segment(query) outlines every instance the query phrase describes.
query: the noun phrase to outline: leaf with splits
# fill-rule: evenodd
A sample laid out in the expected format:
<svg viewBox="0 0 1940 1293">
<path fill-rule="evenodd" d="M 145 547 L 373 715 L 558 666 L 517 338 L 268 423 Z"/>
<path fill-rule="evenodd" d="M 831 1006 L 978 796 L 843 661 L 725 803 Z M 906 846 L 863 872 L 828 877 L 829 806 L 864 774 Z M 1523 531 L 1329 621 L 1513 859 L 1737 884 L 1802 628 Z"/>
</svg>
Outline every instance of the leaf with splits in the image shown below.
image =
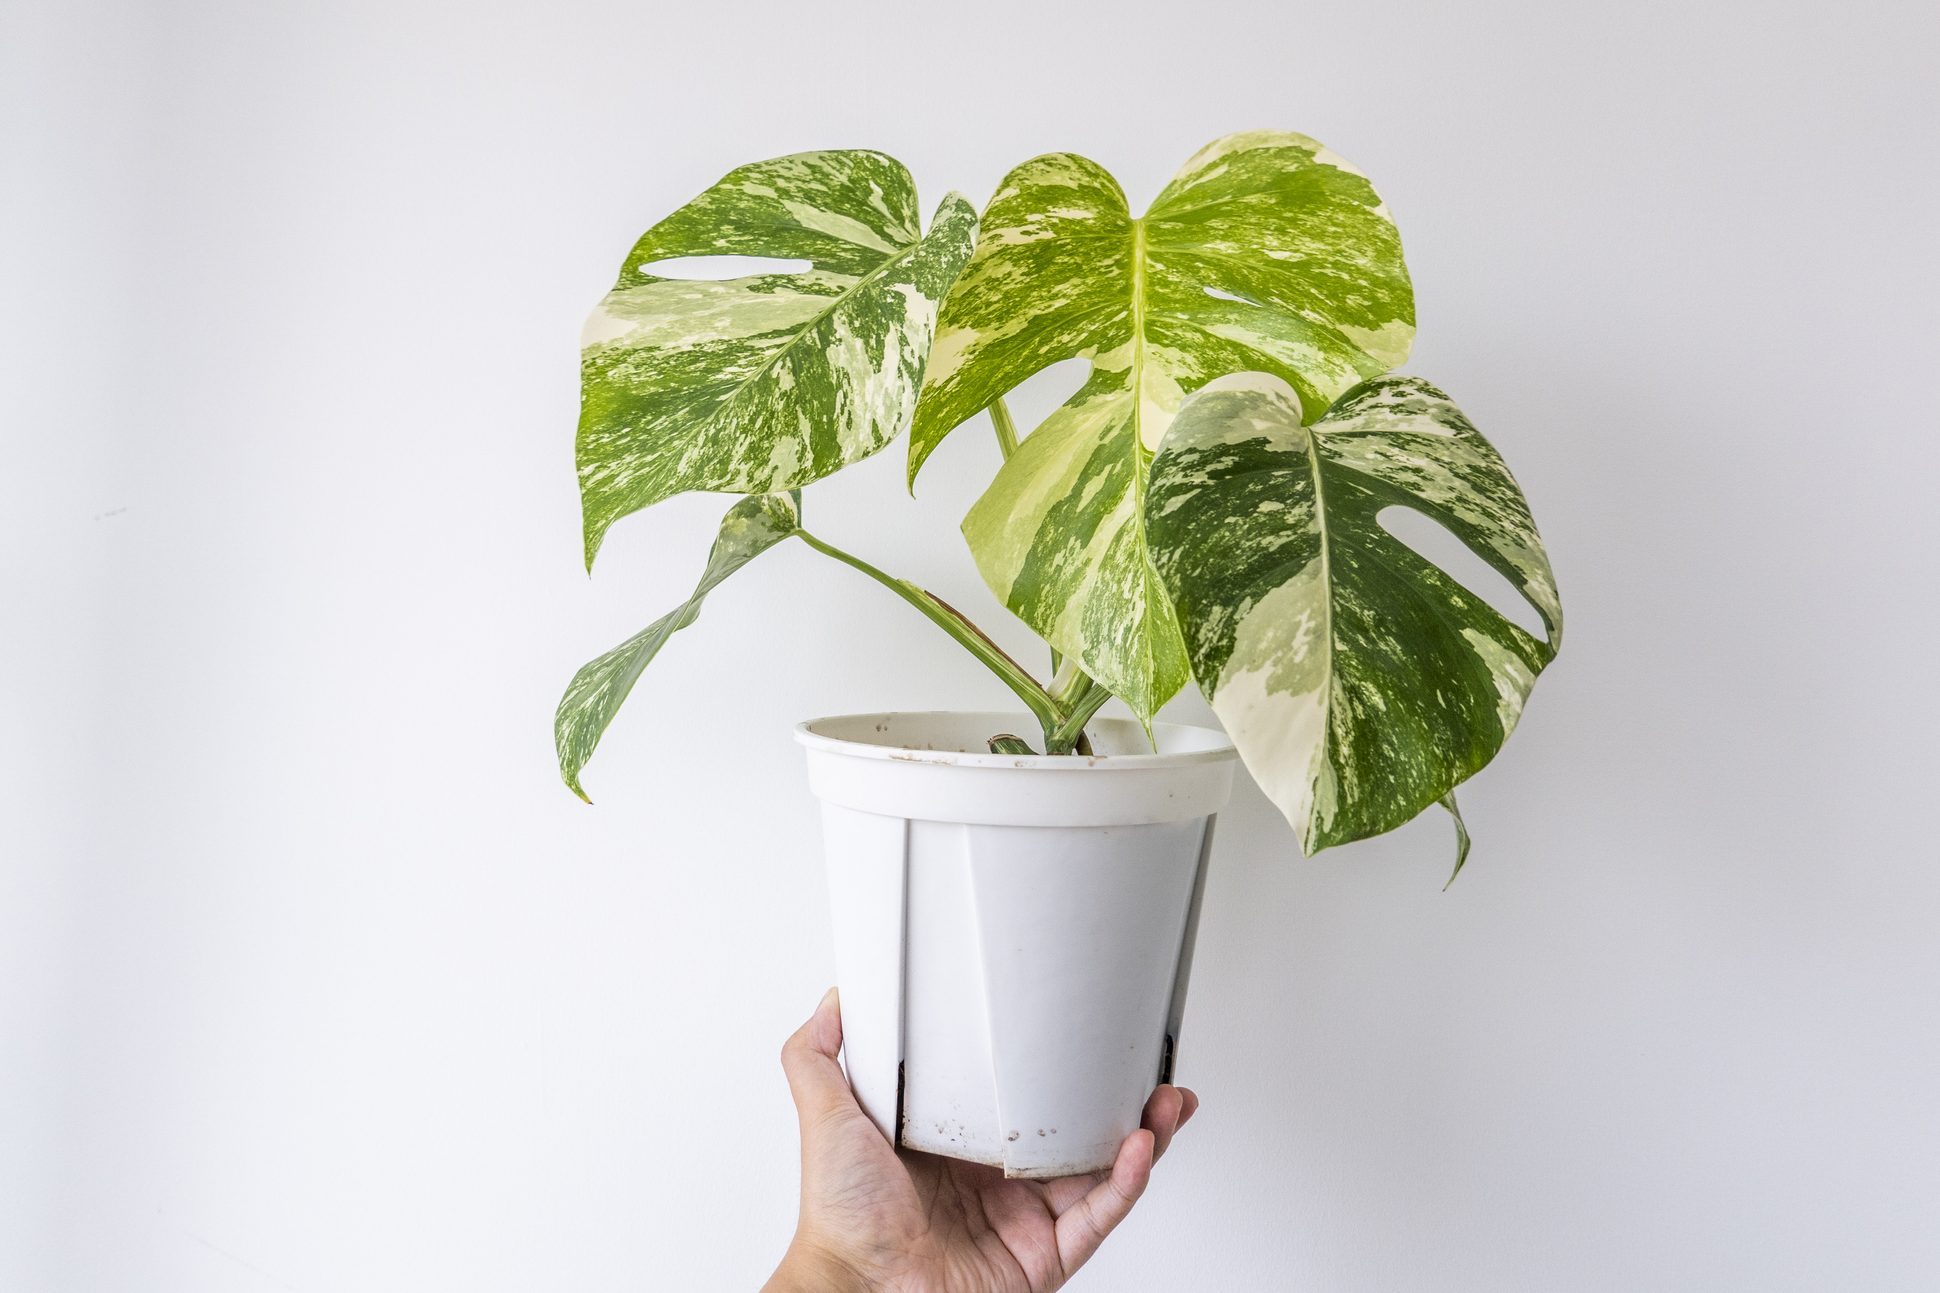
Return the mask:
<svg viewBox="0 0 1940 1293">
<path fill-rule="evenodd" d="M 1034 373 L 1073 355 L 1091 359 L 1085 386 L 1025 439 L 966 518 L 963 529 L 986 581 L 1009 608 L 1147 719 L 1186 682 L 1188 668 L 1180 631 L 1149 559 L 1143 502 L 1148 464 L 1184 394 L 1236 369 L 1275 372 L 1320 409 L 1362 379 L 1389 370 L 1405 358 L 1413 335 L 1413 295 L 1394 224 L 1368 180 L 1345 161 L 1305 135 L 1253 131 L 1223 138 L 1194 155 L 1142 217 L 1133 217 L 1118 183 L 1096 163 L 1070 153 L 1042 156 L 1011 171 L 984 212 L 975 253 L 945 301 L 909 449 L 910 480 L 944 436 Z"/>
<path fill-rule="evenodd" d="M 1184 402 L 1153 464 L 1145 514 L 1154 561 L 1180 618 L 1193 673 L 1256 780 L 1297 830 L 1306 853 L 1391 830 L 1440 800 L 1492 758 L 1513 730 L 1535 680 L 1561 644 L 1562 616 L 1554 579 L 1526 500 L 1501 458 L 1442 391 L 1416 378 L 1387 376 L 1355 387 L 1308 426 L 1295 390 L 1275 375 L 1245 372 L 1209 384 Z M 1513 585 L 1543 617 L 1545 639 L 1526 633 L 1384 528 L 1377 516 L 1397 504 L 1431 517 Z M 1467 853 L 1467 831 L 1460 830 L 1458 864 Z"/>
<path fill-rule="evenodd" d="M 629 253 L 616 285 L 587 322 L 582 339 L 582 405 L 577 454 L 588 568 L 608 528 L 621 517 L 688 489 L 762 494 L 799 487 L 882 449 L 908 425 L 927 362 L 940 301 L 970 253 L 977 219 L 969 203 L 952 193 L 939 206 L 928 235 L 919 236 L 915 187 L 903 165 L 875 151 L 842 150 L 796 154 L 741 167 L 650 229 Z M 806 260 L 809 269 L 713 281 L 661 277 L 652 271 L 663 260 L 701 255 Z"/>
<path fill-rule="evenodd" d="M 562 776 L 574 793 L 587 800 L 579 778 L 603 734 L 648 664 L 676 631 L 693 624 L 708 593 L 758 555 L 795 533 L 800 518 L 799 495 L 772 494 L 741 499 L 725 515 L 699 583 L 686 601 L 635 636 L 582 667 L 573 678 L 555 713 L 555 743 Z"/>
</svg>

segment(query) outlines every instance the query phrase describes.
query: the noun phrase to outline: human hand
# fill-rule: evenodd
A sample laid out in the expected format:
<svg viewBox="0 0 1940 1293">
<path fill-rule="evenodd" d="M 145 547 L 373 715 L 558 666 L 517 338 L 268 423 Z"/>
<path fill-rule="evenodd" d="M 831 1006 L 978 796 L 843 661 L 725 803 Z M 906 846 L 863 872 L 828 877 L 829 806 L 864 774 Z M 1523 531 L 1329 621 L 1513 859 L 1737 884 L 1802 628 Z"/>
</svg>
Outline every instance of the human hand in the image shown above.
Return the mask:
<svg viewBox="0 0 1940 1293">
<path fill-rule="evenodd" d="M 1141 1128 L 1126 1138 L 1110 1171 L 1050 1180 L 1007 1180 L 997 1168 L 892 1147 L 855 1101 L 838 1058 L 842 1033 L 837 995 L 832 988 L 811 1017 L 784 1045 L 782 1059 L 801 1124 L 802 1185 L 797 1233 L 765 1293 L 1048 1293 L 1063 1286 L 1127 1214 L 1145 1189 L 1154 1162 L 1199 1104 L 1190 1090 L 1161 1085 L 1146 1103 Z"/>
</svg>

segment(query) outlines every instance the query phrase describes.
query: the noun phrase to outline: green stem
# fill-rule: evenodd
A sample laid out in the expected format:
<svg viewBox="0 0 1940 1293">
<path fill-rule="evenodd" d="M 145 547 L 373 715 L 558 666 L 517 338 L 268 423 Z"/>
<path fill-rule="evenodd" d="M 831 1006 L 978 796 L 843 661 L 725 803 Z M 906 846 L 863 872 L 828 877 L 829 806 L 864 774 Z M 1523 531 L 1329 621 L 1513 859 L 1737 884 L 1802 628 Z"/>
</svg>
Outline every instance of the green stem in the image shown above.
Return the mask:
<svg viewBox="0 0 1940 1293">
<path fill-rule="evenodd" d="M 1002 398 L 997 398 L 988 408 L 1002 457 L 1006 462 L 1015 452 L 1018 445 L 1018 438 L 1015 425 Z"/>
<path fill-rule="evenodd" d="M 893 577 L 868 562 L 828 543 L 799 527 L 792 532 L 808 546 L 870 577 L 910 604 L 965 648 L 1019 697 L 1041 725 L 1047 754 L 1069 754 L 1083 743 L 1085 726 L 1112 694 L 1070 660 L 1060 668 L 1049 691 L 970 620 L 940 598 L 908 580 Z"/>
<path fill-rule="evenodd" d="M 917 609 L 988 668 L 1017 695 L 1041 724 L 1048 744 L 1067 718 L 1063 709 L 1034 677 L 956 610 L 912 582 L 889 575 L 864 560 L 823 541 L 799 527 L 792 533 L 813 549 L 835 559 L 875 580 Z"/>
<path fill-rule="evenodd" d="M 1063 662 L 1047 689 L 1062 711 L 1068 711 L 1073 701 L 1083 695 L 1092 684 L 1091 680 L 1074 659 Z"/>
<path fill-rule="evenodd" d="M 1064 718 L 1055 728 L 1046 732 L 1046 754 L 1069 754 L 1084 738 L 1084 727 L 1111 696 L 1109 690 L 1080 673 L 1086 685 L 1066 710 Z"/>
</svg>

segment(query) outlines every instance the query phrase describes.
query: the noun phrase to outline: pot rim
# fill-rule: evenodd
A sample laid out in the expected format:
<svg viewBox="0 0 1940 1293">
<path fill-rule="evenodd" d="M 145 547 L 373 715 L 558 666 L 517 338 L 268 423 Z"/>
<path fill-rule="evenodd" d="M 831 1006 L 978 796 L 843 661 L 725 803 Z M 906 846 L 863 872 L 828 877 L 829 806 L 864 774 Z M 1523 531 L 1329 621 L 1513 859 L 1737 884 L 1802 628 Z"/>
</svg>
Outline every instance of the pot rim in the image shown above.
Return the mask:
<svg viewBox="0 0 1940 1293">
<path fill-rule="evenodd" d="M 850 758 L 957 767 L 1064 772 L 1156 770 L 1232 761 L 1238 752 L 1225 732 L 1200 725 L 1156 722 L 1150 725 L 1154 738 L 1168 737 L 1195 744 L 1196 748 L 1124 754 L 1063 755 L 1014 755 L 950 749 L 929 749 L 835 736 L 818 729 L 833 725 L 863 725 L 881 732 L 887 720 L 956 719 L 987 720 L 992 732 L 1035 732 L 1036 720 L 1029 715 L 1006 711 L 922 710 L 829 715 L 797 723 L 793 729 L 797 742 L 808 748 Z M 1107 726 L 1122 731 L 1127 729 L 1142 743 L 1143 727 L 1134 719 L 1108 717 L 1093 719 L 1088 728 Z"/>
</svg>

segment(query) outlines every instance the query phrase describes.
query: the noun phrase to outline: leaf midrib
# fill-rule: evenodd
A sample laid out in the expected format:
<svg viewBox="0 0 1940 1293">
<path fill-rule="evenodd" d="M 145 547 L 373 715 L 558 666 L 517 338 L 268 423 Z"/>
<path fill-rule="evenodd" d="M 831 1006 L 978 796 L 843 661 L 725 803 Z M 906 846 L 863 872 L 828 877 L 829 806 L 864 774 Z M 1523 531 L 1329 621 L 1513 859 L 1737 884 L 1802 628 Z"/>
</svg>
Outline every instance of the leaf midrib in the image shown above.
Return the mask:
<svg viewBox="0 0 1940 1293">
<path fill-rule="evenodd" d="M 1327 640 L 1326 685 L 1323 697 L 1320 758 L 1330 762 L 1333 742 L 1331 714 L 1336 685 L 1335 664 L 1337 649 L 1335 630 L 1335 593 L 1331 570 L 1331 543 L 1318 436 L 1312 426 L 1302 424 L 1297 430 L 1302 437 L 1315 497 L 1315 525 L 1320 541 L 1321 574 L 1327 618 Z M 1315 834 L 1321 829 L 1317 818 L 1319 805 L 1315 785 L 1310 783 L 1307 834 Z"/>
<path fill-rule="evenodd" d="M 767 377 L 780 359 L 791 352 L 809 333 L 816 329 L 866 286 L 878 278 L 891 266 L 899 263 L 922 247 L 924 240 L 920 238 L 883 259 L 874 269 L 856 279 L 849 289 L 831 298 L 829 306 L 803 323 L 792 336 L 743 381 L 735 385 L 711 416 L 719 416 L 720 409 L 737 401 L 750 386 Z"/>
<path fill-rule="evenodd" d="M 1145 503 L 1147 488 L 1143 439 L 1143 371 L 1145 360 L 1146 229 L 1143 216 L 1132 219 L 1131 280 L 1131 327 L 1133 335 L 1131 435 L 1129 449 L 1131 455 L 1130 472 L 1134 489 L 1133 510 L 1140 559 L 1146 577 L 1141 580 L 1149 596 L 1154 576 L 1145 522 Z M 1150 696 L 1156 694 L 1156 657 L 1149 605 L 1146 609 L 1147 630 L 1140 634 L 1140 653 L 1143 658 L 1143 680 Z"/>
</svg>

